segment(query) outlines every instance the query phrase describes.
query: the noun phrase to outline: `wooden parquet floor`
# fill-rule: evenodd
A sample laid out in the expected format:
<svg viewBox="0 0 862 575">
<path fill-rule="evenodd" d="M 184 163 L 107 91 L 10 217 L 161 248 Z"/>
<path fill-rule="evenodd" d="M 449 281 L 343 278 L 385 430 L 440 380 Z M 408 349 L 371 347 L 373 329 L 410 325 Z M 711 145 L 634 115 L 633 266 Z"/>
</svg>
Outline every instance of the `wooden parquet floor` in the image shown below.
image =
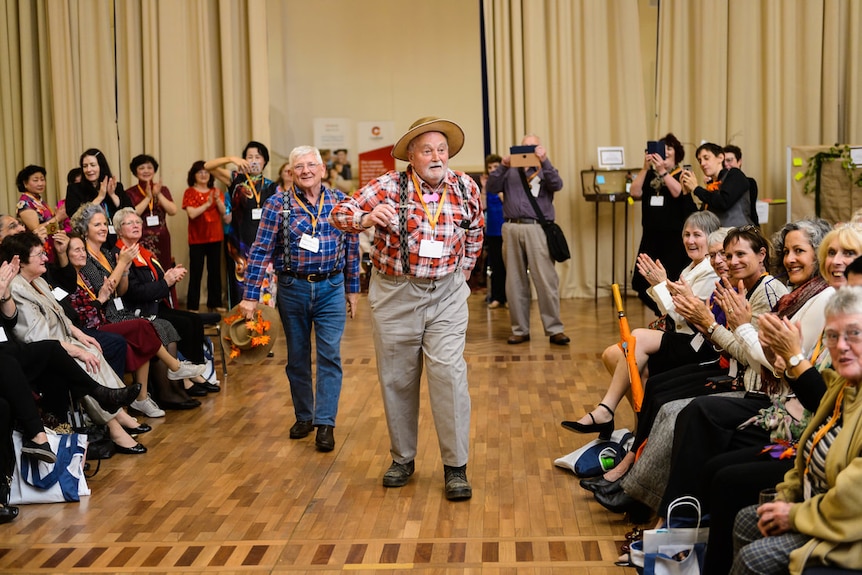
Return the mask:
<svg viewBox="0 0 862 575">
<path fill-rule="evenodd" d="M 559 421 L 579 416 L 600 400 L 608 380 L 600 361 L 601 350 L 619 336 L 609 295 L 596 304 L 590 299 L 562 301 L 563 319 L 573 343 L 567 347 L 551 346 L 543 334 L 534 304 L 532 342 L 508 346 L 509 323 L 506 309 L 487 310 L 481 292 L 471 296 L 467 353 L 473 410 L 471 456 L 467 471 L 473 486 L 473 499 L 452 504 L 443 497 L 441 460 L 426 396 L 423 400 L 416 473 L 406 488 L 386 490 L 379 481 L 390 460 L 365 298 L 358 318 L 349 322 L 342 345 L 345 375 L 333 453 L 315 452 L 313 437 L 291 441 L 286 433 L 294 421 L 288 385 L 282 368 L 287 357 L 282 334 L 274 357 L 250 369 L 231 364 L 221 393 L 204 398 L 202 408 L 149 421 L 154 430 L 140 438 L 150 451 L 144 456 L 117 455 L 103 463 L 98 475 L 89 481 L 93 494 L 78 503 L 23 506 L 18 520 L 0 527 L 0 573 L 221 573 L 320 574 L 350 572 L 385 573 L 563 574 L 601 575 L 626 572 L 612 565 L 629 526 L 620 515 L 608 514 L 580 487 L 571 473 L 555 467 L 552 461 L 594 438 L 561 429 Z M 638 300 L 628 298 L 632 326 L 644 325 L 647 318 Z M 617 426 L 633 426 L 633 414 L 627 404 L 618 411 Z"/>
</svg>

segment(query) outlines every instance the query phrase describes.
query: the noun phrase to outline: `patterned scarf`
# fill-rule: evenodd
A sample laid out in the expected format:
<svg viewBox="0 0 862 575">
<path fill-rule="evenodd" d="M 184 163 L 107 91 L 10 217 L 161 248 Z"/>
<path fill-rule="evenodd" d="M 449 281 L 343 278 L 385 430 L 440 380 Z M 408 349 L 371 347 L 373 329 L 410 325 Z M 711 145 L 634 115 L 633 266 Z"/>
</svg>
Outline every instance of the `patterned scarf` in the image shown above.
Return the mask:
<svg viewBox="0 0 862 575">
<path fill-rule="evenodd" d="M 811 299 L 829 287 L 827 283 L 818 273 L 788 294 L 781 297 L 773 310 L 774 314 L 782 318 L 791 318 Z M 765 367 L 761 368 L 761 390 L 772 396 L 778 393 L 781 388 L 780 378 L 776 378 L 771 369 Z"/>
</svg>

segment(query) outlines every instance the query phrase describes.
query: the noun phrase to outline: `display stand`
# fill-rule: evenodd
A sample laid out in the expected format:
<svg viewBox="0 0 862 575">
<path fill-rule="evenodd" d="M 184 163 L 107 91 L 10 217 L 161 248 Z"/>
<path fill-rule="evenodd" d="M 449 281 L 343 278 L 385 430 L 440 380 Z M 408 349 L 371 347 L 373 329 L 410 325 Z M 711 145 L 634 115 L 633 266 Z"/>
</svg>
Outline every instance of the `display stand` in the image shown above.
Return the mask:
<svg viewBox="0 0 862 575">
<path fill-rule="evenodd" d="M 627 297 L 628 227 L 628 209 L 630 197 L 629 187 L 641 168 L 601 170 L 592 169 L 581 171 L 581 180 L 584 199 L 589 202 L 595 202 L 595 263 L 594 278 L 595 292 L 594 299 L 598 301 L 599 235 L 599 207 L 603 202 L 611 205 L 612 228 L 611 259 L 611 284 L 617 283 L 615 275 L 616 269 L 616 217 L 617 205 L 622 204 L 624 208 L 623 225 L 624 229 L 623 250 L 623 297 Z"/>
</svg>

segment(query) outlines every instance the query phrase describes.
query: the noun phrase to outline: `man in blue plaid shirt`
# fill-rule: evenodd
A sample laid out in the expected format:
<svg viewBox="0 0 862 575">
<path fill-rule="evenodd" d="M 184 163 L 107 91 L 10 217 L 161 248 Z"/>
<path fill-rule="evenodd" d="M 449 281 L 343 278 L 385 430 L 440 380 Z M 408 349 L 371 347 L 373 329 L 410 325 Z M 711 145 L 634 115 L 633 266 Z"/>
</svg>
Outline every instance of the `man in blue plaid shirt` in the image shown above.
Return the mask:
<svg viewBox="0 0 862 575">
<path fill-rule="evenodd" d="M 335 205 L 345 197 L 344 193 L 321 185 L 326 169 L 318 149 L 310 146 L 300 146 L 291 151 L 289 158 L 289 182 L 265 202 L 260 215 L 261 222 L 249 255 L 244 295 L 239 307 L 245 317 L 252 318 L 258 303 L 264 271 L 271 260 L 278 276 L 277 303 L 287 342 L 288 360 L 285 370 L 290 384 L 296 419 L 290 430 L 290 439 L 300 439 L 308 436 L 313 428 L 317 428 L 315 444 L 319 451 L 333 451 L 335 444 L 333 432 L 342 382 L 340 344 L 347 315 L 355 317 L 359 290 L 359 243 L 357 234 L 341 232 L 330 224 L 329 215 Z M 313 327 L 317 354 L 317 372 L 316 391 L 312 379 L 311 341 Z"/>
</svg>

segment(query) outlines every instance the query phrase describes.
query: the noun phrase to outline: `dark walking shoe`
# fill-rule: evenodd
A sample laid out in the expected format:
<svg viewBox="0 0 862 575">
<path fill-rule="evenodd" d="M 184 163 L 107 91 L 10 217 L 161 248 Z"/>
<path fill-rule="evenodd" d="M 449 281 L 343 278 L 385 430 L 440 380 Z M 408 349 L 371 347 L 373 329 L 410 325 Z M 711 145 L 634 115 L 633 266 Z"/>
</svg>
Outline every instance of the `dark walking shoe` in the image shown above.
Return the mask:
<svg viewBox="0 0 862 575">
<path fill-rule="evenodd" d="M 306 437 L 310 434 L 313 429 L 313 425 L 312 421 L 298 421 L 290 428 L 289 435 L 290 439 L 301 439 Z"/>
<path fill-rule="evenodd" d="M 131 405 L 137 398 L 140 393 L 142 386 L 139 382 L 119 389 L 110 388 L 100 385 L 95 388 L 90 394 L 106 412 L 113 413 L 124 407 Z"/>
<path fill-rule="evenodd" d="M 27 456 L 36 460 L 48 463 L 55 463 L 57 459 L 48 442 L 38 443 L 32 440 L 23 440 L 22 453 Z"/>
<path fill-rule="evenodd" d="M 414 473 L 415 465 L 413 460 L 403 464 L 393 461 L 391 465 L 384 475 L 382 483 L 384 487 L 401 487 L 407 484 L 411 475 Z"/>
<path fill-rule="evenodd" d="M 447 499 L 451 501 L 465 500 L 472 498 L 472 489 L 466 475 L 466 464 L 459 467 L 444 466 L 445 486 L 445 494 Z"/>
<path fill-rule="evenodd" d="M 329 452 L 333 450 L 335 446 L 335 443 L 333 431 L 333 426 L 327 425 L 319 425 L 317 429 L 315 444 L 318 451 L 325 452 Z"/>
</svg>

